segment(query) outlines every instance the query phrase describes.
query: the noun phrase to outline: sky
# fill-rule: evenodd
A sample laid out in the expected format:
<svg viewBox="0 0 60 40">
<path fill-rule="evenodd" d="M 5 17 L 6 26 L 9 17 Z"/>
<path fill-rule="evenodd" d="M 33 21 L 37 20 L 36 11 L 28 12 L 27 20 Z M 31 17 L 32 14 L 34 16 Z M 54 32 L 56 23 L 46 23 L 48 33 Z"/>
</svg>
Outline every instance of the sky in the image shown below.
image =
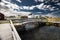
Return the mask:
<svg viewBox="0 0 60 40">
<path fill-rule="evenodd" d="M 59 14 L 60 15 L 60 0 L 2 0 L 3 2 L 5 2 L 5 5 L 6 5 L 15 11 L 18 11 L 18 12 L 24 11 L 24 12 L 30 12 L 34 14 L 53 14 L 53 15 Z M 9 5 L 11 5 L 9 6 Z M 13 6 L 13 5 L 15 5 Z M 8 5 L 7 5 L 8 4 Z M 11 6 L 11 7 L 10 6 Z M 57 16 L 58 16 L 58 15 Z"/>
</svg>

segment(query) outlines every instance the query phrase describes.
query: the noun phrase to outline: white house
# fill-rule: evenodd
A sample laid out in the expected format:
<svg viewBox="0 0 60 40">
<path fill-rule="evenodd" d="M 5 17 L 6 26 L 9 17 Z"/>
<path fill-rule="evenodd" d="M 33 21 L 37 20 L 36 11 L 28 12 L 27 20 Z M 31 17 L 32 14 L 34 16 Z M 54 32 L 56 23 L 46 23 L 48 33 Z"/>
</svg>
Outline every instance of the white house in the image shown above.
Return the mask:
<svg viewBox="0 0 60 40">
<path fill-rule="evenodd" d="M 34 15 L 29 15 L 28 18 L 40 18 L 40 15 L 36 15 L 32 14 Z"/>
</svg>

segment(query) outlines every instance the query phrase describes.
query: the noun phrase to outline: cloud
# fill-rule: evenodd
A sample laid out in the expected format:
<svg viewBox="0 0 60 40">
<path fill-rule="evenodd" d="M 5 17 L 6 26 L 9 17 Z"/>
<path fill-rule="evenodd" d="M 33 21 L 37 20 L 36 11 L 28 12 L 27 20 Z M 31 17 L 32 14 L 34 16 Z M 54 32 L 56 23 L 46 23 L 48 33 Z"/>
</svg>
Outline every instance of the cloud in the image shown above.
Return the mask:
<svg viewBox="0 0 60 40">
<path fill-rule="evenodd" d="M 40 1 L 38 2 L 43 2 L 45 0 L 35 0 L 36 2 Z"/>
<path fill-rule="evenodd" d="M 47 1 L 55 2 L 59 2 L 59 0 L 35 0 L 35 2 L 49 2 Z"/>
<path fill-rule="evenodd" d="M 22 9 L 27 10 L 33 10 L 36 6 L 38 9 L 47 10 L 47 9 L 52 11 L 56 8 L 55 7 L 51 7 L 51 5 L 45 5 L 44 3 L 38 4 L 40 5 L 36 5 L 32 6 L 34 5 L 30 6 L 19 6 L 15 4 L 9 3 L 11 4 L 5 5 L 8 6 L 12 9 L 14 10 L 14 9 L 18 10 Z M 42 2 L 46 0 L 34 0 L 37 1 L 39 1 Z M 21 0 L 17 0 L 15 1 L 21 2 Z M 55 0 L 51 0 L 54 2 L 55 2 Z M 6 3 L 7 3 L 7 1 L 3 1 Z M 58 3 L 57 3 L 58 5 L 60 4 Z M 14 6 L 13 7 L 13 5 L 14 5 Z"/>
<path fill-rule="evenodd" d="M 37 6 L 32 6 L 31 5 L 30 10 L 32 10 Z"/>
<path fill-rule="evenodd" d="M 0 5 L 3 7 L 0 7 L 1 8 L 0 12 L 1 12 L 6 16 L 14 16 L 19 14 L 20 15 L 27 15 L 27 17 L 30 13 L 31 15 L 31 12 L 23 12 L 25 11 L 21 12 L 23 11 L 19 12 L 17 10 L 21 11 L 19 10 L 21 9 L 28 9 L 26 10 L 31 9 L 34 7 L 32 5 L 32 8 L 30 8 L 28 5 L 27 7 L 25 6 L 21 7 L 23 6 L 17 6 L 19 5 L 15 4 L 9 2 L 9 3 L 4 0 L 5 1 L 2 1 Z M 7 7 L 7 8 L 6 9 L 6 7 Z M 15 9 L 16 9 L 16 10 L 15 11 Z"/>
<path fill-rule="evenodd" d="M 21 7 L 20 5 L 20 9 L 32 10 L 37 6 L 23 6 Z"/>
<path fill-rule="evenodd" d="M 5 16 L 9 16 L 14 15 L 16 14 L 10 14 L 15 12 L 17 13 L 18 12 L 17 10 L 18 10 L 20 10 L 18 5 L 8 2 L 4 0 L 2 0 L 2 2 L 0 4 L 0 10 L 1 8 L 0 12 L 4 13 Z M 15 8 L 16 9 L 17 9 L 16 11 Z"/>
<path fill-rule="evenodd" d="M 11 3 L 11 0 L 2 0 L 1 5 L 2 7 L 2 5 L 5 6 L 6 6 L 11 9 L 19 9 L 19 6 L 16 4 Z"/>
<path fill-rule="evenodd" d="M 43 2 L 42 4 L 33 6 L 23 6 L 19 8 L 21 9 L 32 10 L 36 7 L 39 9 L 43 9 L 43 6 L 45 9 L 46 4 L 45 6 Z"/>
<path fill-rule="evenodd" d="M 60 6 L 60 3 L 58 3 L 56 4 Z"/>
<path fill-rule="evenodd" d="M 39 4 L 41 5 L 37 5 L 35 6 L 39 9 L 43 9 L 44 3 Z"/>
<path fill-rule="evenodd" d="M 29 8 L 29 6 L 23 6 L 23 10 L 24 9 L 28 10 Z"/>
<path fill-rule="evenodd" d="M 47 10 L 54 11 L 55 9 L 56 8 L 52 6 L 51 8 L 51 5 L 44 5 L 44 3 L 41 3 L 41 4 L 33 6 L 26 6 L 20 7 L 20 9 L 27 10 L 34 10 L 32 9 L 37 8 L 41 10 Z M 57 9 L 58 9 L 58 8 L 57 7 Z"/>
<path fill-rule="evenodd" d="M 60 17 L 60 10 L 50 13 L 56 17 Z"/>
<path fill-rule="evenodd" d="M 36 2 L 42 2 L 42 3 L 40 3 L 36 5 L 31 5 L 31 6 L 19 6 L 17 4 L 14 4 L 10 2 L 11 0 L 8 1 L 6 0 L 6 1 L 5 0 L 2 0 L 1 6 L 4 6 L 4 8 L 8 7 L 10 11 L 12 11 L 12 12 L 18 12 L 19 11 L 21 12 L 20 10 L 23 9 L 23 11 L 27 10 L 27 12 L 29 11 L 29 12 L 32 12 L 32 11 L 37 11 L 37 9 L 40 10 L 39 12 L 42 10 L 43 10 L 42 13 L 43 11 L 49 12 L 49 11 L 59 10 L 60 9 L 54 6 L 49 4 L 47 5 L 45 3 L 43 3 L 43 1 L 44 1 L 48 3 L 48 0 L 46 1 L 45 0 L 35 0 Z M 57 4 L 56 5 L 60 5 L 60 3 L 58 1 L 52 0 L 53 2 L 57 2 Z M 23 3 L 21 0 L 15 0 L 21 3 L 22 2 Z M 31 10 L 33 10 L 31 11 Z M 24 1 L 24 0 L 23 0 Z M 28 1 L 27 1 L 28 2 Z M 33 2 L 33 1 L 32 1 Z M 50 3 L 50 2 L 49 2 Z M 23 13 L 24 13 L 24 12 Z"/>
<path fill-rule="evenodd" d="M 0 2 L 0 5 L 2 6 L 6 5 L 2 2 Z"/>
<path fill-rule="evenodd" d="M 49 13 L 44 16 L 53 17 L 57 17 Z"/>
<path fill-rule="evenodd" d="M 10 0 L 0 0 L 5 3 L 10 3 L 12 1 Z"/>
<path fill-rule="evenodd" d="M 23 1 L 19 0 L 15 0 L 21 3 Z"/>
<path fill-rule="evenodd" d="M 18 15 L 27 16 L 30 14 L 31 14 L 31 12 L 27 12 L 21 11 L 22 12 L 17 12 Z"/>
</svg>

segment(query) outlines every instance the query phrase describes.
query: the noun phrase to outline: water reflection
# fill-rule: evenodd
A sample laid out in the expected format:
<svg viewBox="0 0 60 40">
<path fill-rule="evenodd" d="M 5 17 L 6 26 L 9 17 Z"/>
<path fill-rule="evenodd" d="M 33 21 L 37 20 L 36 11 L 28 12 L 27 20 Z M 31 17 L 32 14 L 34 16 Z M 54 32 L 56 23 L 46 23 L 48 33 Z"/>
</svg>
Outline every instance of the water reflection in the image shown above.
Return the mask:
<svg viewBox="0 0 60 40">
<path fill-rule="evenodd" d="M 60 40 L 60 27 L 50 26 L 43 26 L 45 27 L 41 27 L 29 30 L 21 30 L 23 31 L 17 30 L 19 34 L 22 39 L 23 40 Z"/>
</svg>

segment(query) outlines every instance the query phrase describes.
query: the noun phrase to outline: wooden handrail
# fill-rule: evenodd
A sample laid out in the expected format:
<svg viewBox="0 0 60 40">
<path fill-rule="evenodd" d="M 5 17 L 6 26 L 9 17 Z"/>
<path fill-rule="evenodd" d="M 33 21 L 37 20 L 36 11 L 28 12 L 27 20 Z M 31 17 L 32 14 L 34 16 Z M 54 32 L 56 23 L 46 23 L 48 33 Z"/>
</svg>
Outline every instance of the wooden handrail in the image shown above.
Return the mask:
<svg viewBox="0 0 60 40">
<path fill-rule="evenodd" d="M 19 35 L 14 26 L 11 20 L 10 21 L 11 27 L 13 31 L 14 36 L 13 34 L 14 37 L 14 40 L 21 40 L 21 39 Z"/>
</svg>

